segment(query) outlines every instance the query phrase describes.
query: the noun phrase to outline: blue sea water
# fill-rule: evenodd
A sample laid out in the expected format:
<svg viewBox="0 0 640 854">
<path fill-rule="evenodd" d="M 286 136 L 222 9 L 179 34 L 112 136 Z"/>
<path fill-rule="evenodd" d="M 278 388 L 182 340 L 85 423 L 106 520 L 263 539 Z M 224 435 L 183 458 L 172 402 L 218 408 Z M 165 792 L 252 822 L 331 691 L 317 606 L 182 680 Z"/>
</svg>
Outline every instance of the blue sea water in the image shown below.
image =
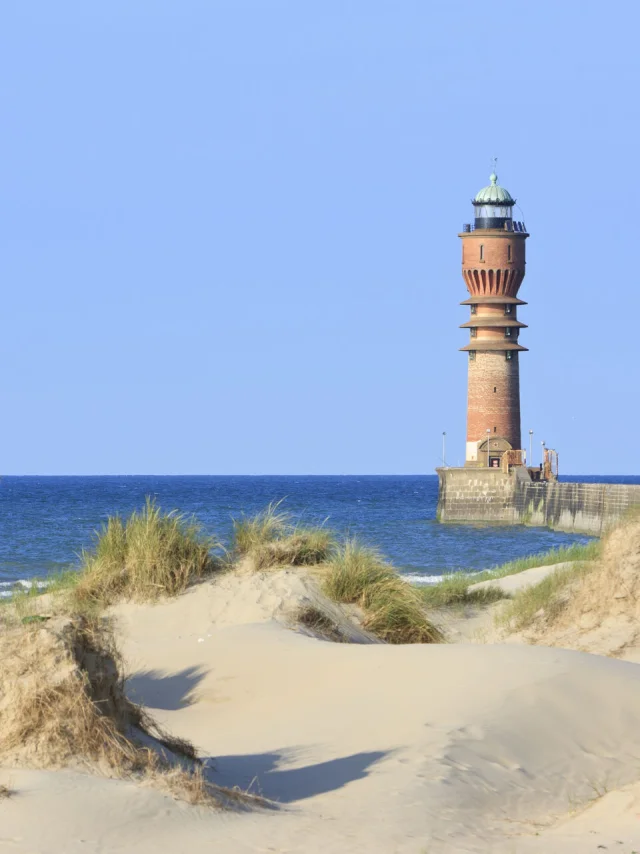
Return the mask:
<svg viewBox="0 0 640 854">
<path fill-rule="evenodd" d="M 283 506 L 298 518 L 310 523 L 323 522 L 341 534 L 350 533 L 379 548 L 409 578 L 426 581 L 447 572 L 463 569 L 483 569 L 505 561 L 574 542 L 585 542 L 588 538 L 536 528 L 480 525 L 441 525 L 435 521 L 438 480 L 433 476 L 110 476 L 90 477 L 3 477 L 0 481 L 0 585 L 5 591 L 18 581 L 46 577 L 48 573 L 75 566 L 81 549 L 92 546 L 95 533 L 111 514 L 125 515 L 144 505 L 145 496 L 153 496 L 162 508 L 195 515 L 207 531 L 228 542 L 234 518 L 259 511 L 272 501 L 284 499 Z M 640 477 L 597 478 L 579 477 L 563 479 L 640 483 Z"/>
</svg>

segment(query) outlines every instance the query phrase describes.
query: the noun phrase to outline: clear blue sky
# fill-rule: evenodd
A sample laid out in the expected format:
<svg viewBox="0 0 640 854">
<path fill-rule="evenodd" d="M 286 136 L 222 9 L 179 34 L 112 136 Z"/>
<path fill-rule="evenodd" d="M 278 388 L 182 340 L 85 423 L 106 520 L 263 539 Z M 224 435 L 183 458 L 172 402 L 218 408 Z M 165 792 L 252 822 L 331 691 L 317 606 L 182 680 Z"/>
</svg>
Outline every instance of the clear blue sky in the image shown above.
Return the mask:
<svg viewBox="0 0 640 854">
<path fill-rule="evenodd" d="M 530 231 L 522 343 L 531 350 L 521 357 L 523 428 L 558 449 L 564 473 L 640 473 L 638 364 L 639 74 L 637 2 L 565 0 L 489 4 L 468 0 L 128 0 L 3 2 L 0 23 L 0 471 L 7 474 L 166 473 L 424 473 L 439 463 L 442 430 L 447 430 L 449 463 L 464 460 L 466 393 L 465 310 L 458 231 L 471 214 L 470 198 L 487 183 L 491 157 L 497 154 L 500 181 L 517 198 Z"/>
</svg>

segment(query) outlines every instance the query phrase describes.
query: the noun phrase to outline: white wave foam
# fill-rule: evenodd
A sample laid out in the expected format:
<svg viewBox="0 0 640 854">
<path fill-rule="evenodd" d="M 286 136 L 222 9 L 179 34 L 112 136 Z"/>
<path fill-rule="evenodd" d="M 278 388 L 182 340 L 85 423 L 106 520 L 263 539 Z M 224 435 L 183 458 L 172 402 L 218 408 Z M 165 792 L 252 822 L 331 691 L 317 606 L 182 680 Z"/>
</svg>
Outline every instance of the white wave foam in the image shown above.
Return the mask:
<svg viewBox="0 0 640 854">
<path fill-rule="evenodd" d="M 43 589 L 48 586 L 48 582 L 44 581 L 32 580 L 23 580 L 21 579 L 16 582 L 16 584 L 21 586 L 25 589 L 30 589 L 35 586 L 39 589 Z"/>
<path fill-rule="evenodd" d="M 423 575 L 415 573 L 410 573 L 408 574 L 403 574 L 403 578 L 413 584 L 435 584 L 444 580 L 444 575 Z"/>
<path fill-rule="evenodd" d="M 35 587 L 41 590 L 47 588 L 48 582 L 44 581 L 23 579 L 18 579 L 14 581 L 4 581 L 0 582 L 0 588 L 8 588 L 10 589 L 0 590 L 0 598 L 10 598 L 19 590 L 29 590 Z"/>
<path fill-rule="evenodd" d="M 415 573 L 408 573 L 401 576 L 411 583 L 416 584 L 435 584 L 441 582 L 451 575 L 426 575 Z M 464 573 L 460 572 L 451 574 L 461 575 L 467 578 L 472 582 L 475 575 L 480 574 L 481 570 L 469 573 Z"/>
</svg>

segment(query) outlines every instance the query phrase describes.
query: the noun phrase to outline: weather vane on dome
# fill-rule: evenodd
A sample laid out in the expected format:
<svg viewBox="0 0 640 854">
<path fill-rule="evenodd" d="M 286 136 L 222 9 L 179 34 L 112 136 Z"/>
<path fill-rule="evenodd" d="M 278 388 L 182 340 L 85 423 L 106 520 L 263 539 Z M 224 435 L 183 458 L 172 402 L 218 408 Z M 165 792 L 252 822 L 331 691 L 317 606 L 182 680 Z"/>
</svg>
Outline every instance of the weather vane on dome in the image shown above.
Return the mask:
<svg viewBox="0 0 640 854">
<path fill-rule="evenodd" d="M 496 186 L 498 182 L 497 169 L 497 160 L 498 158 L 494 156 L 492 159 L 492 171 L 490 175 L 490 181 L 492 186 Z"/>
</svg>

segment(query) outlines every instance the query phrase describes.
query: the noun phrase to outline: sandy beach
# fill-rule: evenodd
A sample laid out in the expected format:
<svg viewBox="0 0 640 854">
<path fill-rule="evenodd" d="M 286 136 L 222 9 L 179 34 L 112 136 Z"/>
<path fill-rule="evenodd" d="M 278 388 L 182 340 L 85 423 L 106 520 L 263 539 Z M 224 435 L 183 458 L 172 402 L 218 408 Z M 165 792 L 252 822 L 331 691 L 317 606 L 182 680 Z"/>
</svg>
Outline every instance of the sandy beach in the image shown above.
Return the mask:
<svg viewBox="0 0 640 854">
<path fill-rule="evenodd" d="M 521 643 L 467 643 L 392 645 L 371 643 L 332 643 L 296 629 L 295 610 L 310 596 L 319 597 L 312 578 L 297 569 L 235 574 L 192 587 L 179 597 L 156 604 L 121 603 L 111 609 L 128 674 L 127 692 L 135 702 L 144 704 L 170 733 L 193 741 L 217 784 L 258 794 L 274 803 L 270 808 L 236 812 L 189 806 L 147 787 L 70 770 L 0 769 L 0 779 L 17 793 L 0 803 L 2 849 L 22 854 L 76 852 L 171 852 L 175 850 L 241 852 L 408 852 L 580 852 L 607 849 L 629 854 L 640 846 L 640 669 L 637 664 L 590 653 Z"/>
</svg>

